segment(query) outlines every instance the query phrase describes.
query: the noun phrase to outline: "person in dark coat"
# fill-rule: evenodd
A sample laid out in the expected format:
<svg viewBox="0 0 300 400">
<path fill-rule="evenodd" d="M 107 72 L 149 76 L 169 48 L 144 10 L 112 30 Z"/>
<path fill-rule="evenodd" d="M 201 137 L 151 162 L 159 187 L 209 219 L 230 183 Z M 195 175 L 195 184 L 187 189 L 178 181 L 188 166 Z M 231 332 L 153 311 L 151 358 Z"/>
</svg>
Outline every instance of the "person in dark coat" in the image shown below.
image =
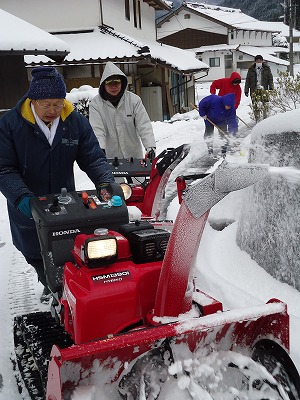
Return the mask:
<svg viewBox="0 0 300 400">
<path fill-rule="evenodd" d="M 96 186 L 102 183 L 115 182 L 111 170 L 90 124 L 86 118 L 74 110 L 72 104 L 66 100 L 66 87 L 62 77 L 54 67 L 37 67 L 32 70 L 32 78 L 28 93 L 9 111 L 0 120 L 0 190 L 7 200 L 7 205 L 13 244 L 24 256 L 27 262 L 34 267 L 42 284 L 47 287 L 42 258 L 35 223 L 32 218 L 30 203 L 31 197 L 53 193 L 59 193 L 64 186 L 68 191 L 75 191 L 75 182 L 73 169 L 75 161 Z"/>
<path fill-rule="evenodd" d="M 241 77 L 239 73 L 235 72 L 232 72 L 231 76 L 228 78 L 224 78 L 218 79 L 213 81 L 210 87 L 210 93 L 213 94 L 217 94 L 221 96 L 231 93 L 235 94 L 235 108 L 237 109 L 240 103 L 242 90 L 241 89 L 240 85 L 241 81 Z M 216 93 L 217 91 L 218 89 L 218 93 Z"/>
<path fill-rule="evenodd" d="M 208 154 L 213 155 L 213 141 L 214 127 L 216 126 L 220 128 L 219 133 L 220 139 L 222 140 L 223 144 L 221 148 L 222 155 L 225 156 L 227 149 L 228 142 L 227 135 L 235 136 L 238 130 L 238 124 L 236 115 L 235 102 L 235 95 L 231 93 L 223 96 L 210 95 L 203 98 L 199 104 L 199 114 L 204 119 L 205 127 L 204 139 L 206 142 L 208 149 Z"/>
<path fill-rule="evenodd" d="M 252 103 L 252 107 L 255 119 L 257 122 L 262 118 L 266 118 L 268 113 L 268 106 L 269 96 L 267 90 L 274 90 L 273 76 L 270 67 L 263 61 L 263 57 L 260 55 L 255 56 L 255 61 L 248 70 L 245 82 L 244 92 L 247 97 L 250 89 L 250 94 Z"/>
</svg>

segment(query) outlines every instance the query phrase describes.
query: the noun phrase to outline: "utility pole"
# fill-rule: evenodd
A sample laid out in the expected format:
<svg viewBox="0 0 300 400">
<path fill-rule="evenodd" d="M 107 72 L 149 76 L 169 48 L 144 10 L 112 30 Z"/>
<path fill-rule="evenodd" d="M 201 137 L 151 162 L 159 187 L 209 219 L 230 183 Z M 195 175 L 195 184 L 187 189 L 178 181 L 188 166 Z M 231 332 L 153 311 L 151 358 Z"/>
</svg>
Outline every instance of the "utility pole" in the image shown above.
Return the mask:
<svg viewBox="0 0 300 400">
<path fill-rule="evenodd" d="M 294 59 L 293 54 L 293 3 L 292 5 L 293 0 L 286 0 L 289 1 L 288 7 L 289 19 L 289 60 L 290 64 L 289 67 L 289 71 L 291 76 L 294 76 L 294 70 L 293 63 Z"/>
</svg>

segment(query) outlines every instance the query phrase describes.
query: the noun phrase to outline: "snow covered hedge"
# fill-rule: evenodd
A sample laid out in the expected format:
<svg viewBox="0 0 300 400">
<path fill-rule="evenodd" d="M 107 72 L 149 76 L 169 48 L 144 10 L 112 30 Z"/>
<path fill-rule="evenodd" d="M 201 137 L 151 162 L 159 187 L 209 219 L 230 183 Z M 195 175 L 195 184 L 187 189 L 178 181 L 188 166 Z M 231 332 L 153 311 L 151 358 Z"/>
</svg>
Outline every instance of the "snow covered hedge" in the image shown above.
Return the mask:
<svg viewBox="0 0 300 400">
<path fill-rule="evenodd" d="M 87 118 L 89 118 L 89 104 L 93 97 L 97 95 L 98 93 L 98 88 L 93 88 L 92 86 L 88 85 L 84 85 L 79 88 L 73 88 L 70 93 L 68 93 L 66 97 L 73 105 L 76 110 Z"/>
</svg>

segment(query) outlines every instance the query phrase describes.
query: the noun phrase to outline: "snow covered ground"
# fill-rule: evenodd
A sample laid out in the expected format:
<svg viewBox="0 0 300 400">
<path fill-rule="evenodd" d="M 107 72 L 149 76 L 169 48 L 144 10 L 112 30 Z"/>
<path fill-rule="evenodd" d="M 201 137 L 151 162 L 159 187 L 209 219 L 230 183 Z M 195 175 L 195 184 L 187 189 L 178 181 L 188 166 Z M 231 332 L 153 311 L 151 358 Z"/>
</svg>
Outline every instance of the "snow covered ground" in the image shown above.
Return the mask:
<svg viewBox="0 0 300 400">
<path fill-rule="evenodd" d="M 244 190 L 230 194 L 212 209 L 196 256 L 197 274 L 197 283 L 202 290 L 223 302 L 224 310 L 260 305 L 275 297 L 287 303 L 291 321 L 291 354 L 294 362 L 300 372 L 300 347 L 299 343 L 300 323 L 300 292 L 287 285 L 279 282 L 270 276 L 244 252 L 237 247 L 235 240 L 238 219 L 242 210 Z M 1 214 L 0 219 L 0 254 L 2 266 L 0 270 L 0 297 L 2 325 L 0 339 L 0 400 L 14 399 L 12 400 L 29 399 L 25 392 L 19 394 L 14 365 L 13 332 L 13 316 L 39 310 L 48 310 L 48 306 L 39 304 L 39 297 L 42 292 L 42 286 L 38 283 L 31 267 L 27 265 L 22 256 L 13 246 L 11 241 L 5 200 L 0 193 Z M 176 147 L 184 143 L 189 143 L 193 146 L 190 153 L 174 172 L 174 176 L 186 172 L 189 167 L 194 168 L 200 156 L 206 152 L 206 147 L 203 139 L 204 123 L 195 110 L 188 113 L 174 116 L 172 123 L 164 122 L 153 122 L 158 153 L 167 147 Z M 227 161 L 242 164 L 247 162 L 251 130 L 246 124 L 253 128 L 254 124 L 249 115 L 249 98 L 243 97 L 237 113 L 240 118 L 239 131 L 241 150 L 227 156 Z M 207 394 L 198 392 L 192 397 L 183 390 L 185 386 L 175 380 L 161 393 L 160 400 L 170 398 L 183 400 L 193 398 L 199 400 L 210 399 Z M 76 168 L 77 190 L 93 188 L 93 186 L 81 171 Z M 198 100 L 209 94 L 209 83 L 199 83 L 196 92 Z M 173 200 L 168 210 L 168 217 L 175 218 L 178 210 L 177 200 Z M 224 221 L 235 221 L 221 231 L 213 229 L 213 225 Z M 284 122 L 288 124 L 288 117 L 282 115 Z M 172 182 L 167 190 L 171 193 L 173 189 Z M 82 395 L 81 399 L 88 399 Z"/>
</svg>

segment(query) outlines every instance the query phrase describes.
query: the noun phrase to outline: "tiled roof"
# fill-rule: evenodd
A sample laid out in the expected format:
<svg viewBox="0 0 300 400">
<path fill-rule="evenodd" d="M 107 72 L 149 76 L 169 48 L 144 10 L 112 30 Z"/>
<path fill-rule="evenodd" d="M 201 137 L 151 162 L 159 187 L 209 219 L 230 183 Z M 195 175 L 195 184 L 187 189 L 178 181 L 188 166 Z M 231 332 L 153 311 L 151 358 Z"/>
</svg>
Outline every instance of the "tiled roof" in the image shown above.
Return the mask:
<svg viewBox="0 0 300 400">
<path fill-rule="evenodd" d="M 73 63 L 80 64 L 78 63 L 95 62 L 102 63 L 108 60 L 117 61 L 124 61 L 132 59 L 137 60 L 148 59 L 155 63 L 163 64 L 167 66 L 183 73 L 189 73 L 208 69 L 209 67 L 204 63 L 196 59 L 195 53 L 188 50 L 184 50 L 154 42 L 144 40 L 140 41 L 109 28 L 102 27 L 97 27 L 87 32 L 69 33 L 60 34 L 55 36 L 69 44 L 70 52 L 67 56 L 64 62 L 68 64 Z M 26 56 L 25 60 L 27 64 L 38 63 L 52 63 L 47 57 L 36 57 Z"/>
</svg>

